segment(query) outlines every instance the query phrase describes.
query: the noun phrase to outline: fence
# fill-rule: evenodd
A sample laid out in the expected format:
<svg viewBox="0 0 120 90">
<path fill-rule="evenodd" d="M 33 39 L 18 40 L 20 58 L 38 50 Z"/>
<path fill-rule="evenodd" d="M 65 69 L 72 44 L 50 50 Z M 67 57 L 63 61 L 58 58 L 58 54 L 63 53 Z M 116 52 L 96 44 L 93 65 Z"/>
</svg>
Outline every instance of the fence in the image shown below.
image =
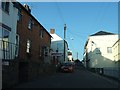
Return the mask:
<svg viewBox="0 0 120 90">
<path fill-rule="evenodd" d="M 1 54 L 0 58 L 4 60 L 16 59 L 14 58 L 18 56 L 18 45 L 14 43 L 8 42 L 9 41 L 0 40 L 0 56 Z"/>
<path fill-rule="evenodd" d="M 111 67 L 97 68 L 91 68 L 87 70 L 89 70 L 96 73 L 110 77 L 120 80 L 120 66 L 116 67 Z"/>
<path fill-rule="evenodd" d="M 8 88 L 18 83 L 18 60 L 16 60 L 16 56 L 18 55 L 18 45 L 14 43 L 9 42 L 6 40 L 0 40 L 0 59 L 2 59 L 2 88 Z"/>
<path fill-rule="evenodd" d="M 118 67 L 104 67 L 104 75 L 110 76 L 118 79 L 120 78 L 120 68 Z"/>
</svg>

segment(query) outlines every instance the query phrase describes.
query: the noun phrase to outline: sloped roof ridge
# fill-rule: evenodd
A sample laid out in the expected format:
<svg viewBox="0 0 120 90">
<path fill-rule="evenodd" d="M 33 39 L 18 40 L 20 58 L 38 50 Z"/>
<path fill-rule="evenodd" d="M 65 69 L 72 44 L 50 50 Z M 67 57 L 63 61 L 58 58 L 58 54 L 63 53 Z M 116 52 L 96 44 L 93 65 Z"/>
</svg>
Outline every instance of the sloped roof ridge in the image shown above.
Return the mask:
<svg viewBox="0 0 120 90">
<path fill-rule="evenodd" d="M 50 34 L 53 38 L 53 40 L 51 41 L 56 41 L 63 40 L 60 36 L 54 33 L 55 34 Z"/>
<path fill-rule="evenodd" d="M 104 35 L 116 35 L 113 33 L 104 31 L 100 31 L 94 34 L 90 35 L 91 36 Z"/>
</svg>

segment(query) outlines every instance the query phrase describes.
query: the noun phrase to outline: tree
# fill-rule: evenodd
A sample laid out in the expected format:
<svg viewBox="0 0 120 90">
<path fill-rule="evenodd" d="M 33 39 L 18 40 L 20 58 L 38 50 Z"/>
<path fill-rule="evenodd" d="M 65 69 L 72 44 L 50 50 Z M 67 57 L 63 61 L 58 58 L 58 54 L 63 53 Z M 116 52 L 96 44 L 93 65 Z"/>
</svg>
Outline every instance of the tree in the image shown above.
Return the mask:
<svg viewBox="0 0 120 90">
<path fill-rule="evenodd" d="M 78 63 L 81 61 L 78 59 L 77 59 L 73 62 Z"/>
</svg>

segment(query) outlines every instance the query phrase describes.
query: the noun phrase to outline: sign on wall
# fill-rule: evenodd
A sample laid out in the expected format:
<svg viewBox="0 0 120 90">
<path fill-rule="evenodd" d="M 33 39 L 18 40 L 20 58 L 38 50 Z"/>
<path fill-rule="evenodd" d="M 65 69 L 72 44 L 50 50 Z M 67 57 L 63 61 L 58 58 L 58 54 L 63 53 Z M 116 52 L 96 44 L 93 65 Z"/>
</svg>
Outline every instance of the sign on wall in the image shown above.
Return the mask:
<svg viewBox="0 0 120 90">
<path fill-rule="evenodd" d="M 63 53 L 56 52 L 52 52 L 51 55 L 54 56 L 63 56 Z"/>
<path fill-rule="evenodd" d="M 9 66 L 9 62 L 8 61 L 4 61 L 3 60 L 2 65 L 6 65 Z"/>
</svg>

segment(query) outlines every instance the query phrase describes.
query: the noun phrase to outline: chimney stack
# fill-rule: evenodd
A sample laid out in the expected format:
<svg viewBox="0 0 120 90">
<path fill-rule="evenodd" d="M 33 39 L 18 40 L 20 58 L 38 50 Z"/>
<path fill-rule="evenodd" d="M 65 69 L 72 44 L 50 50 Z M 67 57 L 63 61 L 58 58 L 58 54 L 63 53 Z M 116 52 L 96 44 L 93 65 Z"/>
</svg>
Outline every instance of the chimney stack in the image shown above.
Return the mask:
<svg viewBox="0 0 120 90">
<path fill-rule="evenodd" d="M 54 34 L 55 33 L 55 29 L 50 29 L 50 34 Z"/>
<path fill-rule="evenodd" d="M 31 13 L 31 10 L 27 4 L 24 4 L 24 8 L 30 13 Z"/>
</svg>

